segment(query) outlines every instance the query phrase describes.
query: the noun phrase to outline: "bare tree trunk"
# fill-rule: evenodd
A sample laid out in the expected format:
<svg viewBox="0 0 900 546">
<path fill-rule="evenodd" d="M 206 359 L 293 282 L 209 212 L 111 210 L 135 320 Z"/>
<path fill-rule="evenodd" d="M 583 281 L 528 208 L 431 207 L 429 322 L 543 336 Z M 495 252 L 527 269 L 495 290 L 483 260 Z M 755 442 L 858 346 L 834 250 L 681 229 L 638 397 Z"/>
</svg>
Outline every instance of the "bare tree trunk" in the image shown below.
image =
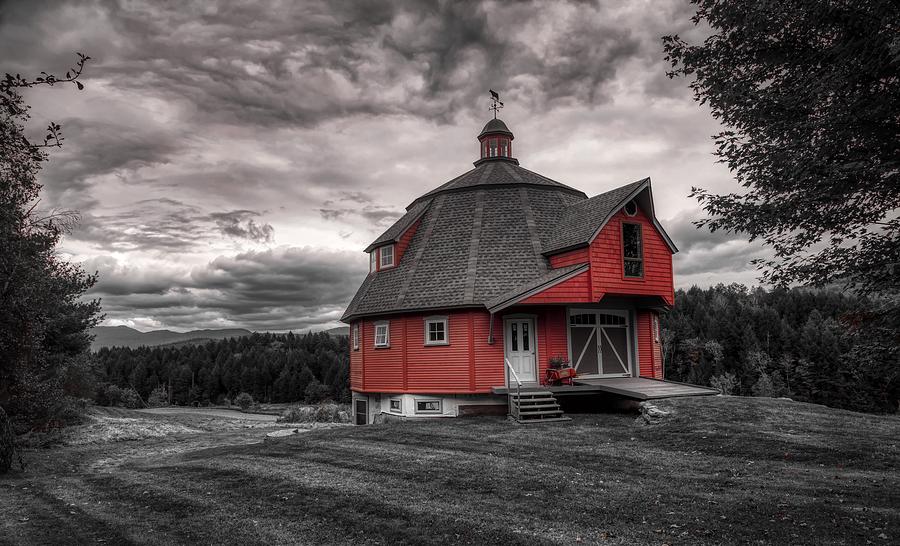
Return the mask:
<svg viewBox="0 0 900 546">
<path fill-rule="evenodd" d="M 0 406 L 0 474 L 4 474 L 10 470 L 12 466 L 13 459 L 15 452 L 15 436 L 13 432 L 12 426 L 4 410 Z"/>
</svg>

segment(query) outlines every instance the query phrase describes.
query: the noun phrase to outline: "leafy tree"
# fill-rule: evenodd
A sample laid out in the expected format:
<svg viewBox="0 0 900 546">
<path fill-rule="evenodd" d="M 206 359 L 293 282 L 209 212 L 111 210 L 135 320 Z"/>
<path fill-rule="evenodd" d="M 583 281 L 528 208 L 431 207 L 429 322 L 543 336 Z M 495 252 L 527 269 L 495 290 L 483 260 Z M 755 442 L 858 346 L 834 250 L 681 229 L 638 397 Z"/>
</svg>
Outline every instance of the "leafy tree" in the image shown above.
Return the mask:
<svg viewBox="0 0 900 546">
<path fill-rule="evenodd" d="M 31 81 L 8 73 L 0 83 L 0 310 L 0 403 L 11 417 L 18 432 L 60 424 L 72 418 L 73 414 L 66 387 L 74 384 L 64 371 L 84 365 L 83 357 L 89 349 L 89 329 L 99 321 L 99 301 L 83 302 L 80 297 L 97 281 L 95 276 L 85 274 L 78 266 L 62 260 L 54 251 L 61 236 L 77 219 L 77 215 L 69 211 L 42 212 L 38 209 L 41 187 L 37 179 L 42 166 L 49 158 L 46 149 L 62 146 L 63 138 L 58 124 L 50 123 L 43 141 L 33 142 L 26 137 L 25 126 L 29 116 L 29 108 L 20 94 L 21 88 L 72 83 L 82 90 L 83 86 L 78 80 L 89 57 L 79 54 L 77 65 L 62 77 L 44 73 Z"/>
<path fill-rule="evenodd" d="M 698 7 L 692 22 L 708 25 L 713 33 L 700 44 L 689 43 L 677 36 L 664 37 L 665 58 L 672 63 L 671 77 L 689 76 L 696 100 L 711 107 L 712 115 L 726 126 L 715 138 L 717 157 L 731 169 L 743 190 L 719 196 L 697 187 L 692 191 L 710 217 L 697 223 L 714 231 L 720 229 L 742 232 L 773 247 L 775 258 L 757 262 L 766 281 L 781 285 L 797 282 L 820 285 L 836 280 L 853 284 L 865 294 L 898 290 L 900 271 L 900 143 L 900 41 L 900 3 L 893 0 L 788 0 L 780 2 L 745 2 L 737 0 L 691 0 Z"/>
<path fill-rule="evenodd" d="M 101 385 L 111 384 L 123 389 L 130 388 L 137 376 L 148 378 L 135 384 L 141 397 L 149 399 L 155 387 L 161 383 L 171 386 L 173 401 L 178 404 L 223 402 L 244 391 L 256 399 L 274 402 L 297 402 L 305 399 L 307 388 L 316 381 L 319 385 L 310 392 L 315 399 L 329 399 L 342 402 L 349 401 L 349 343 L 347 338 L 318 333 L 301 336 L 272 334 L 258 335 L 208 342 L 200 347 L 178 346 L 126 348 L 102 348 L 96 354 Z M 98 392 L 97 401 L 102 404 L 110 402 Z M 321 375 L 317 375 L 312 369 L 317 369 Z"/>
<path fill-rule="evenodd" d="M 900 403 L 900 366 L 896 365 L 894 345 L 871 341 L 890 339 L 889 327 L 894 319 L 864 320 L 861 316 L 880 313 L 871 299 L 833 290 L 785 289 L 748 291 L 721 285 L 706 289 L 693 288 L 676 292 L 677 307 L 661 318 L 662 335 L 671 349 L 666 351 L 665 372 L 668 379 L 708 385 L 736 395 L 781 396 L 859 411 L 896 412 Z M 756 348 L 748 348 L 748 339 L 757 339 Z M 886 331 L 870 333 L 876 326 Z M 861 337 L 860 329 L 872 335 Z"/>
<path fill-rule="evenodd" d="M 254 403 L 254 400 L 252 396 L 246 392 L 240 392 L 235 398 L 234 402 L 244 411 L 248 410 Z"/>
</svg>

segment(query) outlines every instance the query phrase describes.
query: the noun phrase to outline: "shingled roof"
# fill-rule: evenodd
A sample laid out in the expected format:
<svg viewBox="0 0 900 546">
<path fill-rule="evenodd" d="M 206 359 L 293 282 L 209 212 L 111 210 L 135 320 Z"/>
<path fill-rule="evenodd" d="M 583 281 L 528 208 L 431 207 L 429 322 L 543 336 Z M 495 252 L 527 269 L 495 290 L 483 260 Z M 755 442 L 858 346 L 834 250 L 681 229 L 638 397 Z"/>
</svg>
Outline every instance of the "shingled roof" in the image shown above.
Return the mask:
<svg viewBox="0 0 900 546">
<path fill-rule="evenodd" d="M 425 199 L 417 202 L 410 206 L 405 214 L 365 249 L 367 253 L 379 246 L 397 241 L 400 236 L 426 211 L 431 201 L 430 199 Z"/>
<path fill-rule="evenodd" d="M 545 254 L 557 252 L 589 243 L 593 238 L 595 234 L 621 206 L 626 201 L 632 198 L 641 190 L 650 183 L 648 178 L 612 190 L 577 203 L 569 207 L 565 210 L 543 249 Z"/>
<path fill-rule="evenodd" d="M 524 168 L 506 158 L 494 158 L 493 160 L 481 163 L 475 168 L 455 178 L 418 198 L 409 206 L 408 210 L 423 200 L 427 200 L 439 193 L 462 190 L 478 187 L 491 186 L 504 186 L 520 185 L 556 188 L 583 199 L 587 197 L 583 192 Z"/>
<path fill-rule="evenodd" d="M 627 200 L 636 198 L 652 219 L 652 205 L 649 195 L 649 178 L 588 198 L 583 192 L 523 168 L 509 158 L 480 160 L 475 168 L 414 200 L 407 208 L 407 213 L 366 248 L 367 252 L 381 245 L 395 242 L 419 219 L 418 226 L 398 265 L 368 275 L 342 317 L 345 322 L 358 317 L 395 313 L 468 307 L 495 308 L 504 306 L 507 300 L 565 279 L 586 266 L 580 265 L 552 270 L 547 255 L 588 244 L 607 221 Z"/>
</svg>

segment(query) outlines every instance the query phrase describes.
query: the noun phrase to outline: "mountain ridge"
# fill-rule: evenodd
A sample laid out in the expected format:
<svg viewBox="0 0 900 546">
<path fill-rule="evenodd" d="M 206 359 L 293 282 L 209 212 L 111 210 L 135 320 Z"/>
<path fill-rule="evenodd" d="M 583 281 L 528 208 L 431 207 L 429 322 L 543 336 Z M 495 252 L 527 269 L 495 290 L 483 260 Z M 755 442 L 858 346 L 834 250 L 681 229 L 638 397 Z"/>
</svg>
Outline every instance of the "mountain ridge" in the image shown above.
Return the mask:
<svg viewBox="0 0 900 546">
<path fill-rule="evenodd" d="M 90 331 L 94 336 L 91 346 L 92 352 L 104 347 L 121 347 L 136 348 L 141 346 L 156 347 L 154 346 L 197 344 L 209 341 L 250 335 L 255 332 L 242 328 L 220 329 L 202 329 L 185 332 L 176 332 L 166 329 L 143 332 L 127 326 L 97 326 Z M 334 336 L 349 336 L 349 327 L 344 326 L 329 329 L 323 331 Z"/>
</svg>

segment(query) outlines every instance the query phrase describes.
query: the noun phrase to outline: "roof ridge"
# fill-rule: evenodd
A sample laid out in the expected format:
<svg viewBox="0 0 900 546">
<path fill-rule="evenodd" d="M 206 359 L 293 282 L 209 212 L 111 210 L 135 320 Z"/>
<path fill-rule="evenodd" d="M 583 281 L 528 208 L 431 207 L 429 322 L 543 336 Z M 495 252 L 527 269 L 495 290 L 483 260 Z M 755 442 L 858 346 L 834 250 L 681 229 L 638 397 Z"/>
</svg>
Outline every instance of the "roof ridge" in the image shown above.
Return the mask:
<svg viewBox="0 0 900 546">
<path fill-rule="evenodd" d="M 546 259 L 542 256 L 542 249 L 533 210 L 528 195 L 526 186 L 519 186 L 519 193 L 529 235 L 535 256 L 538 260 L 538 266 L 543 274 L 547 271 Z"/>
<path fill-rule="evenodd" d="M 401 306 L 406 296 L 409 286 L 414 275 L 419 262 L 427 247 L 427 244 L 430 239 L 445 199 L 445 195 L 439 195 L 432 201 L 434 208 L 430 211 L 433 213 L 430 217 L 430 221 L 423 234 L 423 240 L 416 251 L 405 278 L 402 286 L 397 296 L 396 305 Z"/>
<path fill-rule="evenodd" d="M 509 174 L 519 183 L 526 183 L 517 172 L 512 168 L 511 164 L 504 162 L 503 165 Z"/>
<path fill-rule="evenodd" d="M 485 190 L 477 190 L 475 198 L 476 204 L 473 221 L 473 227 L 470 241 L 466 274 L 466 281 L 464 299 L 464 303 L 474 303 L 474 296 L 477 277 L 477 268 L 478 252 L 482 228 Z"/>
</svg>

